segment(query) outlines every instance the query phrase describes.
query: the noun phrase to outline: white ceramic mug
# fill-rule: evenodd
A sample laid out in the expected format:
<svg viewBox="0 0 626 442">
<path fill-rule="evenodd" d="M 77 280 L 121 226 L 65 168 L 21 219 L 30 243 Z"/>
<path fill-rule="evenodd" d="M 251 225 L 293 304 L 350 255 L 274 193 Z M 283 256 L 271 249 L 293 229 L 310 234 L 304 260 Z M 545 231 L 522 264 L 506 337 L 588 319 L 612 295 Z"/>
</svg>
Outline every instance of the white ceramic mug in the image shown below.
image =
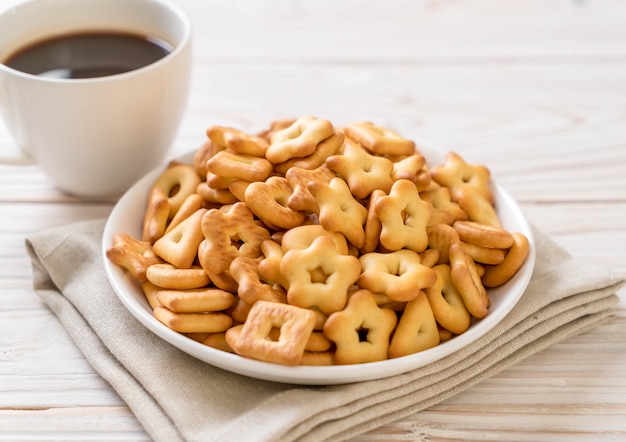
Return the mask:
<svg viewBox="0 0 626 442">
<path fill-rule="evenodd" d="M 121 74 L 81 79 L 48 78 L 22 72 L 0 63 L 0 109 L 6 124 L 22 151 L 45 170 L 62 191 L 85 197 L 109 197 L 121 194 L 143 175 L 164 161 L 178 130 L 187 102 L 191 70 L 191 26 L 188 18 L 178 7 L 163 0 L 32 0 L 13 7 L 0 15 L 0 61 L 4 61 L 18 49 L 54 35 L 99 31 L 132 33 L 155 37 L 169 43 L 173 49 L 169 54 L 152 64 Z"/>
</svg>

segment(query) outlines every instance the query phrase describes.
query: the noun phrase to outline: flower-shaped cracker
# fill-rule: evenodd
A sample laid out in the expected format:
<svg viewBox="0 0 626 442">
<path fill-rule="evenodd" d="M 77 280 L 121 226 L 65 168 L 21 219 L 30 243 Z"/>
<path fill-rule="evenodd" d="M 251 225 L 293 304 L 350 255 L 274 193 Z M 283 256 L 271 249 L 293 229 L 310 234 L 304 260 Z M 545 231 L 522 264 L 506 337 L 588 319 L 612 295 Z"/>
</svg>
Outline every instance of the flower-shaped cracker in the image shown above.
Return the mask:
<svg viewBox="0 0 626 442">
<path fill-rule="evenodd" d="M 421 289 L 432 286 L 436 280 L 436 274 L 432 269 L 421 264 L 419 255 L 411 250 L 405 249 L 389 253 L 368 253 L 363 255 L 358 259 L 361 264 L 362 272 L 357 282 L 359 287 L 367 289 L 375 293 L 385 294 L 394 301 L 405 302 L 416 298 Z"/>
<path fill-rule="evenodd" d="M 361 270 L 361 266 L 357 257 L 342 254 L 338 251 L 332 238 L 328 236 L 319 236 L 307 249 L 296 249 L 286 252 L 282 259 L 280 266 L 281 273 L 288 282 L 287 298 L 289 303 L 303 308 L 318 307 L 323 313 L 328 314 L 342 309 L 346 304 L 348 289 L 356 282 Z"/>
<path fill-rule="evenodd" d="M 365 240 L 364 225 L 367 217 L 368 211 L 365 207 L 355 200 L 347 184 L 343 179 L 336 177 L 331 180 L 327 185 L 317 182 L 313 182 L 309 183 L 309 189 L 314 197 L 319 206 L 319 222 L 328 231 L 342 233 L 355 247 L 359 248 L 363 246 Z"/>
<path fill-rule="evenodd" d="M 349 140 L 344 143 L 343 153 L 340 155 L 333 155 L 326 159 L 327 166 L 345 179 L 349 186 L 354 196 L 361 199 L 365 198 L 375 190 L 380 189 L 388 193 L 390 190 L 393 182 L 391 177 L 391 173 L 393 168 L 393 163 L 387 158 L 370 154 L 358 144 Z"/>
<path fill-rule="evenodd" d="M 432 212 L 432 206 L 421 200 L 416 187 L 411 181 L 405 180 L 394 181 L 390 194 L 377 199 L 374 208 L 382 224 L 380 242 L 388 250 L 397 250 L 405 248 L 418 252 L 425 250 L 428 245 L 428 239 L 426 228 Z"/>
</svg>

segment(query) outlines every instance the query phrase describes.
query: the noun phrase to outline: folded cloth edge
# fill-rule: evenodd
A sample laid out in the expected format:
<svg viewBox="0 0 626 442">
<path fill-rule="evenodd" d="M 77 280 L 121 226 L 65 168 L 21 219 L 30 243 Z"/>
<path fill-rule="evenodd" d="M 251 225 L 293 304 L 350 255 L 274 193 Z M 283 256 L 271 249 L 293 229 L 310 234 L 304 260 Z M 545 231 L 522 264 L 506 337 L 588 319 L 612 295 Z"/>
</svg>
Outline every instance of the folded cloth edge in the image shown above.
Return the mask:
<svg viewBox="0 0 626 442">
<path fill-rule="evenodd" d="M 25 245 L 35 271 L 38 267 L 40 272 L 34 271 L 34 277 L 48 276 L 48 281 L 38 281 L 41 286 L 50 287 L 49 289 L 37 290 L 37 293 L 58 318 L 73 341 L 90 364 L 115 390 L 128 406 L 146 431 L 155 440 L 170 441 L 174 442 L 184 440 L 176 426 L 153 397 L 147 393 L 139 381 L 111 354 L 106 346 L 80 313 L 67 298 L 56 289 L 47 272 L 43 267 L 41 257 L 28 239 Z M 156 421 L 169 422 L 169 424 L 155 426 L 149 424 Z M 79 325 L 74 327 L 67 327 L 68 323 Z"/>
<path fill-rule="evenodd" d="M 323 423 L 317 428 L 306 431 L 301 438 L 293 439 L 301 442 L 327 440 L 344 440 L 406 417 L 440 403 L 469 389 L 483 381 L 492 377 L 525 359 L 569 338 L 588 331 L 609 320 L 611 315 L 607 310 L 583 317 L 576 321 L 568 323 L 554 331 L 549 335 L 544 335 L 536 341 L 536 345 L 532 346 L 528 345 L 502 359 L 474 377 L 470 378 L 439 394 L 417 403 L 410 397 L 403 401 L 399 398 L 394 410 L 382 417 L 374 407 L 358 416 L 356 425 L 350 426 L 351 419 L 345 418 L 339 423 L 333 426 Z"/>
<path fill-rule="evenodd" d="M 397 420 L 429 407 L 458 394 L 495 375 L 526 358 L 556 344 L 588 330 L 610 319 L 613 315 L 610 309 L 618 301 L 615 295 L 594 302 L 590 313 L 586 307 L 574 313 L 575 319 L 564 317 L 557 326 L 547 333 L 543 330 L 538 330 L 539 326 L 535 326 L 515 337 L 513 341 L 520 341 L 521 345 L 514 347 L 513 352 L 506 348 L 506 343 L 485 355 L 467 369 L 458 371 L 446 379 L 446 383 L 434 381 L 433 385 L 441 384 L 443 388 L 431 390 L 427 396 L 421 397 L 420 393 L 429 387 L 408 392 L 384 392 L 364 406 L 360 403 L 357 410 L 345 410 L 341 419 L 337 419 L 329 426 L 329 420 L 321 416 L 303 423 L 302 428 L 295 428 L 285 439 L 308 441 L 325 440 L 330 438 L 355 436 L 363 432 Z M 381 416 L 378 409 L 383 402 L 388 410 L 386 414 Z M 337 409 L 323 414 L 337 414 Z M 357 423 L 351 427 L 351 422 Z"/>
</svg>

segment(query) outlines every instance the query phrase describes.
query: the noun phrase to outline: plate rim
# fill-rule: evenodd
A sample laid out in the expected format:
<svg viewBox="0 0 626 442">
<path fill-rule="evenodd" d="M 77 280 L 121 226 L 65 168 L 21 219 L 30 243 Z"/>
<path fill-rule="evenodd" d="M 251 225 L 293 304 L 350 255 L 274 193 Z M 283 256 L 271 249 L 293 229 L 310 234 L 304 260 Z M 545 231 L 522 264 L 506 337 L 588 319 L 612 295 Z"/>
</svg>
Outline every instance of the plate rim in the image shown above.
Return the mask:
<svg viewBox="0 0 626 442">
<path fill-rule="evenodd" d="M 147 174 L 130 187 L 115 204 L 107 219 L 102 237 L 102 257 L 107 278 L 118 298 L 131 315 L 153 334 L 182 351 L 210 365 L 252 378 L 291 384 L 310 385 L 332 385 L 377 380 L 419 369 L 453 354 L 481 338 L 500 323 L 517 304 L 523 295 L 531 279 L 535 263 L 535 242 L 531 227 L 518 204 L 506 190 L 492 179 L 491 186 L 498 201 L 505 203 L 510 212 L 505 213 L 507 219 L 514 219 L 519 225 L 517 230 L 527 236 L 531 247 L 525 264 L 509 283 L 497 289 L 489 289 L 490 294 L 497 292 L 501 297 L 506 287 L 513 287 L 517 289 L 507 303 L 478 321 L 462 334 L 435 347 L 404 357 L 362 364 L 323 366 L 288 366 L 250 359 L 207 346 L 170 329 L 154 318 L 142 292 L 143 302 L 138 299 L 139 283 L 106 257 L 106 251 L 110 246 L 113 235 L 120 231 L 115 221 L 123 215 L 122 211 L 126 204 L 137 198 L 143 188 L 147 189 L 167 165 L 163 164 Z M 432 165 L 442 161 L 447 152 L 419 145 L 418 149 Z M 178 157 L 176 161 L 190 163 L 196 149 Z M 133 284 L 135 292 L 132 297 L 128 292 L 126 284 Z M 125 231 L 137 238 L 138 224 L 133 232 Z M 134 212 L 144 213 L 145 207 L 143 199 L 141 209 Z M 440 161 L 432 161 L 434 156 Z M 142 192 L 144 198 L 148 192 Z"/>
</svg>

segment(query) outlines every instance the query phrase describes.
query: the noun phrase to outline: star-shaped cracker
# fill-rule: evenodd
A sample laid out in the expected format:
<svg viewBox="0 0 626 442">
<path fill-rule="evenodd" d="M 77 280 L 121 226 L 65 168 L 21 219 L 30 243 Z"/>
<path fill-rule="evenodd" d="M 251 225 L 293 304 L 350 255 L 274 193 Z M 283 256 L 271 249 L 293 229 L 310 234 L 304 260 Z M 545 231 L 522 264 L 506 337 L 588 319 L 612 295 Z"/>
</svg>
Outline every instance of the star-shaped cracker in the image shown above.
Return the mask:
<svg viewBox="0 0 626 442">
<path fill-rule="evenodd" d="M 328 338 L 336 343 L 335 363 L 344 364 L 367 363 L 387 359 L 389 346 L 390 336 L 397 323 L 396 313 L 389 309 L 381 308 L 377 305 L 373 293 L 367 290 L 360 290 L 351 295 L 346 308 L 330 315 L 324 326 L 324 332 Z"/>
</svg>

